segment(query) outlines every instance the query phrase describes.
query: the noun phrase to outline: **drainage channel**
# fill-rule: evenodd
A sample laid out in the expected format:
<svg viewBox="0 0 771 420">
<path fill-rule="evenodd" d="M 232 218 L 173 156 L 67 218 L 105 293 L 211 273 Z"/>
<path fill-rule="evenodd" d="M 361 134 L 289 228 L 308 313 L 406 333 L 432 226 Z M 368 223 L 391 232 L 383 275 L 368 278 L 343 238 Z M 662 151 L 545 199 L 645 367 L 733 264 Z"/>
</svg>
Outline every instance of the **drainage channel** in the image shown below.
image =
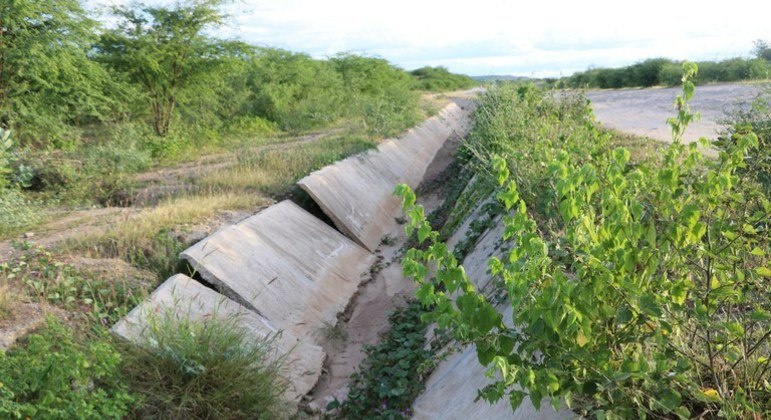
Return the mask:
<svg viewBox="0 0 771 420">
<path fill-rule="evenodd" d="M 305 205 L 311 212 L 288 200 L 282 201 L 235 225 L 224 227 L 180 254 L 209 287 L 181 273 L 168 279 L 146 300 L 113 327 L 114 333 L 137 344 L 146 344 L 146 331 L 156 313 L 172 311 L 176 317 L 202 321 L 215 317 L 237 317 L 240 324 L 260 338 L 279 337 L 275 342 L 277 355 L 288 354 L 287 373 L 291 386 L 286 397 L 296 402 L 316 387 L 315 395 L 323 394 L 318 388 L 336 391 L 328 380 L 317 387 L 326 355 L 348 351 L 331 341 L 329 332 L 339 323 L 339 314 L 347 310 L 345 323 L 357 322 L 366 331 L 368 322 L 385 322 L 387 305 L 376 297 L 382 295 L 392 297 L 411 292 L 402 279 L 395 249 L 381 246 L 382 239 L 402 231 L 397 219 L 401 213 L 399 201 L 391 193 L 398 182 L 417 187 L 437 153 L 448 139 L 468 131 L 472 102 L 468 100 L 460 105 L 453 103 L 399 138 L 382 142 L 377 149 L 345 159 L 311 174 L 297 183 L 319 207 Z M 378 261 L 382 266 L 374 277 L 372 268 Z M 346 370 L 337 368 L 336 373 L 338 380 Z M 373 337 L 354 337 L 351 341 L 362 341 Z M 352 350 L 349 366 L 357 357 Z"/>
</svg>

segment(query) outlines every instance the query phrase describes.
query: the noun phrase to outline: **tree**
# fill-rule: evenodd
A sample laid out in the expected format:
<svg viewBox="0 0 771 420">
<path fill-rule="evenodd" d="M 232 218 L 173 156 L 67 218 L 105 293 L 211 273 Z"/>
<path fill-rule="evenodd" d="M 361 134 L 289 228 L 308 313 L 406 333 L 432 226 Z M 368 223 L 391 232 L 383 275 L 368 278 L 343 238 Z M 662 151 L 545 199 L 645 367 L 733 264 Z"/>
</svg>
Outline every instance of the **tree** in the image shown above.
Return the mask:
<svg viewBox="0 0 771 420">
<path fill-rule="evenodd" d="M 285 129 L 307 129 L 330 123 L 342 115 L 345 94 L 342 77 L 329 62 L 316 60 L 305 54 L 294 53 L 279 49 L 261 48 L 251 63 L 249 74 L 248 89 L 252 91 L 252 101 L 251 106 L 253 114 L 275 122 Z"/>
<path fill-rule="evenodd" d="M 114 90 L 107 71 L 88 57 L 97 24 L 89 18 L 77 0 L 17 0 L 0 2 L 0 128 L 14 128 L 20 138 L 32 138 L 36 140 L 61 137 L 66 123 L 77 123 L 86 118 L 102 118 L 114 107 L 106 92 Z"/>
<path fill-rule="evenodd" d="M 113 14 L 120 19 L 117 28 L 106 32 L 99 45 L 102 60 L 115 70 L 126 75 L 130 82 L 138 85 L 149 100 L 154 131 L 160 136 L 166 136 L 169 132 L 170 125 L 181 90 L 194 83 L 209 72 L 217 63 L 218 41 L 206 35 L 206 31 L 222 24 L 225 17 L 219 8 L 225 0 L 194 0 L 188 3 L 178 3 L 171 8 L 155 7 L 143 4 L 135 4 L 113 8 Z"/>
<path fill-rule="evenodd" d="M 771 62 L 771 45 L 768 41 L 757 39 L 754 44 L 753 52 L 757 58 L 763 59 Z"/>
</svg>

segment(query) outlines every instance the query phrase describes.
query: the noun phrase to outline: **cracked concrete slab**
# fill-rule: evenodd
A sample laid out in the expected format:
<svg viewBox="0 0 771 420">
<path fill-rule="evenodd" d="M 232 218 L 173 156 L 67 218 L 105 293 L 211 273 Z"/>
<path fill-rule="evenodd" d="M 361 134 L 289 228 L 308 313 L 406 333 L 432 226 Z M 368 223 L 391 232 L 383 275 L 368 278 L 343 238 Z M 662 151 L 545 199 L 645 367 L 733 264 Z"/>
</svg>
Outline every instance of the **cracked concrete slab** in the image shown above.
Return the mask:
<svg viewBox="0 0 771 420">
<path fill-rule="evenodd" d="M 226 227 L 186 250 L 181 254 L 204 278 L 230 297 L 256 311 L 276 326 L 296 336 L 318 342 L 320 332 L 336 324 L 338 314 L 345 309 L 363 279 L 368 275 L 374 256 L 349 239 L 290 201 L 283 201 L 235 225 Z"/>
<path fill-rule="evenodd" d="M 136 344 L 147 345 L 150 338 L 149 333 L 154 317 L 170 314 L 179 320 L 204 322 L 215 317 L 222 319 L 235 319 L 236 324 L 250 333 L 255 340 L 273 340 L 274 352 L 273 357 L 285 357 L 284 370 L 291 387 L 286 394 L 289 399 L 296 399 L 304 395 L 314 387 L 320 375 L 325 354 L 321 347 L 301 341 L 291 334 L 278 329 L 267 320 L 250 310 L 192 279 L 182 274 L 177 274 L 167 280 L 152 293 L 148 298 L 112 327 L 114 333 Z"/>
<path fill-rule="evenodd" d="M 343 233 L 372 252 L 378 247 L 384 234 L 391 230 L 395 217 L 399 215 L 401 207 L 400 200 L 392 195 L 396 184 L 405 183 L 414 188 L 419 185 L 429 165 L 446 140 L 454 135 L 463 136 L 468 130 L 473 104 L 472 100 L 458 100 L 446 107 L 436 116 L 430 118 L 401 137 L 382 142 L 376 150 L 348 158 L 313 173 L 299 181 L 298 185 L 310 195 Z"/>
</svg>

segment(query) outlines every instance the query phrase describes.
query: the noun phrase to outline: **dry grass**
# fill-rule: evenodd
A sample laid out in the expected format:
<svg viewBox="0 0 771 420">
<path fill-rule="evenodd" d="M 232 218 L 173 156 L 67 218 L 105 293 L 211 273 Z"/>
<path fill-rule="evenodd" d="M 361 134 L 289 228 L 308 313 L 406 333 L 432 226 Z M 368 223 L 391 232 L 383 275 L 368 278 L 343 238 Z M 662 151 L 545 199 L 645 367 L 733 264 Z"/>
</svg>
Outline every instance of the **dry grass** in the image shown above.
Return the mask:
<svg viewBox="0 0 771 420">
<path fill-rule="evenodd" d="M 631 134 L 616 130 L 610 129 L 605 129 L 612 135 L 611 144 L 612 147 L 625 147 L 630 153 L 632 162 L 642 163 L 645 162 L 653 162 L 662 158 L 669 144 L 652 138 Z"/>
<path fill-rule="evenodd" d="M 323 139 L 317 142 L 292 145 L 282 148 L 253 153 L 239 153 L 237 159 L 237 164 L 219 171 L 206 174 L 198 181 L 202 187 L 223 191 L 240 192 L 256 191 L 279 198 L 290 192 L 296 181 L 313 171 L 351 155 L 362 152 L 375 146 L 374 142 L 358 136 L 336 136 Z"/>
<path fill-rule="evenodd" d="M 15 300 L 13 295 L 7 283 L 0 283 L 0 320 L 4 320 L 11 315 L 13 301 Z"/>
<path fill-rule="evenodd" d="M 71 250 L 95 252 L 97 256 L 121 257 L 142 267 L 159 269 L 161 276 L 168 274 L 168 269 L 173 271 L 176 258 L 181 244 L 169 235 L 170 230 L 182 231 L 191 225 L 211 220 L 223 211 L 255 209 L 268 205 L 272 200 L 257 194 L 239 194 L 231 192 L 185 196 L 165 201 L 152 208 L 143 209 L 136 213 L 126 215 L 124 219 L 99 232 L 69 240 L 67 245 Z M 151 262 L 158 257 L 161 267 Z"/>
</svg>

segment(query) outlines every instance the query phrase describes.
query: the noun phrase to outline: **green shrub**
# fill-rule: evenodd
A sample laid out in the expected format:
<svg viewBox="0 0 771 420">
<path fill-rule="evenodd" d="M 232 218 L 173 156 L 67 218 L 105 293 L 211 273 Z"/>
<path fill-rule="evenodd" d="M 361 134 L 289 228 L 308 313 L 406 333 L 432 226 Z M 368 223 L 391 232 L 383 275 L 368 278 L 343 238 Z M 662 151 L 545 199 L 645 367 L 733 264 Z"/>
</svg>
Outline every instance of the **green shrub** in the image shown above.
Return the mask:
<svg viewBox="0 0 771 420">
<path fill-rule="evenodd" d="M 228 133 L 236 135 L 269 136 L 277 133 L 278 129 L 277 124 L 262 117 L 256 117 L 240 116 L 234 118 L 228 122 L 227 127 Z"/>
<path fill-rule="evenodd" d="M 346 54 L 340 54 L 330 59 L 330 63 L 342 77 L 346 92 L 347 117 L 362 118 L 370 134 L 386 137 L 397 134 L 418 122 L 420 118 L 419 107 L 419 95 L 414 89 L 416 83 L 410 75 L 383 59 Z"/>
<path fill-rule="evenodd" d="M 723 123 L 725 130 L 720 136 L 716 144 L 719 149 L 725 152 L 729 152 L 741 138 L 751 132 L 755 133 L 758 137 L 759 147 L 752 149 L 745 157 L 746 167 L 740 169 L 741 173 L 759 182 L 767 194 L 771 193 L 771 87 L 766 86 L 754 101 L 749 109 L 737 109 L 731 112 Z"/>
<path fill-rule="evenodd" d="M 121 381 L 120 372 L 121 356 L 104 333 L 81 344 L 72 329 L 51 318 L 43 329 L 26 337 L 17 347 L 6 353 L 0 352 L 0 417 L 7 418 L 84 419 L 103 418 L 122 418 L 128 414 L 136 399 Z"/>
<path fill-rule="evenodd" d="M 682 133 L 693 118 L 688 107 L 697 66 L 687 64 L 682 96 L 677 99 L 678 117 L 670 119 L 674 138 L 661 161 L 632 163 L 627 149 L 609 147 L 610 136 L 587 122 L 581 103 L 574 103 L 575 114 L 561 112 L 557 103 L 536 92 L 511 96 L 500 114 L 485 102 L 504 93 L 492 91 L 478 110 L 492 115 L 478 118 L 478 129 L 489 134 L 488 154 L 478 154 L 501 186 L 496 198 L 506 207 L 504 242 L 512 248 L 502 259 L 492 257 L 488 263 L 502 294 L 507 296 L 514 323 L 506 324 L 487 296 L 477 291 L 458 262 L 428 223 L 408 186 L 397 188 L 411 221 L 407 233 L 416 232 L 424 248 L 408 250 L 403 270 L 418 281 L 417 297 L 426 305 L 435 305 L 431 319 L 453 330 L 456 339 L 475 344 L 479 360 L 497 380 L 480 393 L 488 402 L 507 398 L 516 409 L 527 396 L 537 408 L 546 397 L 557 410 L 564 402 L 584 415 L 605 418 L 672 417 L 713 417 L 762 418 L 771 413 L 771 361 L 767 355 L 771 349 L 770 248 L 771 201 L 737 173 L 748 150 L 757 147 L 757 137 L 751 133 L 741 136 L 714 162 L 703 160 L 695 145 L 682 145 Z M 530 121 L 523 125 L 507 123 L 509 119 Z M 532 182 L 546 182 L 534 192 Z M 521 166 L 522 158 L 533 162 Z M 435 268 L 436 278 L 427 276 Z"/>
<path fill-rule="evenodd" d="M 10 189 L 0 189 L 0 237 L 4 237 L 11 234 L 16 233 L 37 223 L 41 218 L 36 206 L 27 199 L 22 193 L 15 189 Z"/>
<path fill-rule="evenodd" d="M 663 65 L 659 71 L 658 79 L 660 84 L 666 86 L 677 86 L 681 83 L 682 73 L 682 66 L 676 63 L 673 62 Z"/>
<path fill-rule="evenodd" d="M 4 130 L 0 128 L 0 191 L 9 184 L 8 176 L 12 173 L 11 164 L 12 159 L 11 154 L 14 144 L 9 130 Z"/>
<path fill-rule="evenodd" d="M 434 92 L 440 92 L 467 89 L 477 84 L 473 79 L 465 75 L 451 73 L 446 67 L 423 67 L 412 71 L 409 73 L 417 79 L 419 88 L 423 90 Z"/>
<path fill-rule="evenodd" d="M 222 320 L 215 316 L 205 322 L 195 322 L 179 319 L 170 311 L 158 314 L 151 322 L 143 337 L 147 346 L 125 346 L 125 374 L 133 389 L 142 396 L 141 405 L 133 415 L 142 418 L 179 419 L 243 418 L 277 419 L 289 416 L 288 405 L 282 398 L 287 385 L 281 374 L 282 359 L 274 359 L 271 341 L 265 341 L 252 337 L 252 333 L 238 326 L 237 319 Z"/>
<path fill-rule="evenodd" d="M 277 49 L 263 48 L 258 51 L 249 69 L 248 85 L 252 92 L 253 99 L 250 104 L 250 113 L 274 122 L 283 129 L 298 130 L 305 130 L 328 124 L 342 116 L 342 107 L 344 100 L 344 90 L 342 78 L 328 62 L 313 59 L 307 55 Z"/>
</svg>

